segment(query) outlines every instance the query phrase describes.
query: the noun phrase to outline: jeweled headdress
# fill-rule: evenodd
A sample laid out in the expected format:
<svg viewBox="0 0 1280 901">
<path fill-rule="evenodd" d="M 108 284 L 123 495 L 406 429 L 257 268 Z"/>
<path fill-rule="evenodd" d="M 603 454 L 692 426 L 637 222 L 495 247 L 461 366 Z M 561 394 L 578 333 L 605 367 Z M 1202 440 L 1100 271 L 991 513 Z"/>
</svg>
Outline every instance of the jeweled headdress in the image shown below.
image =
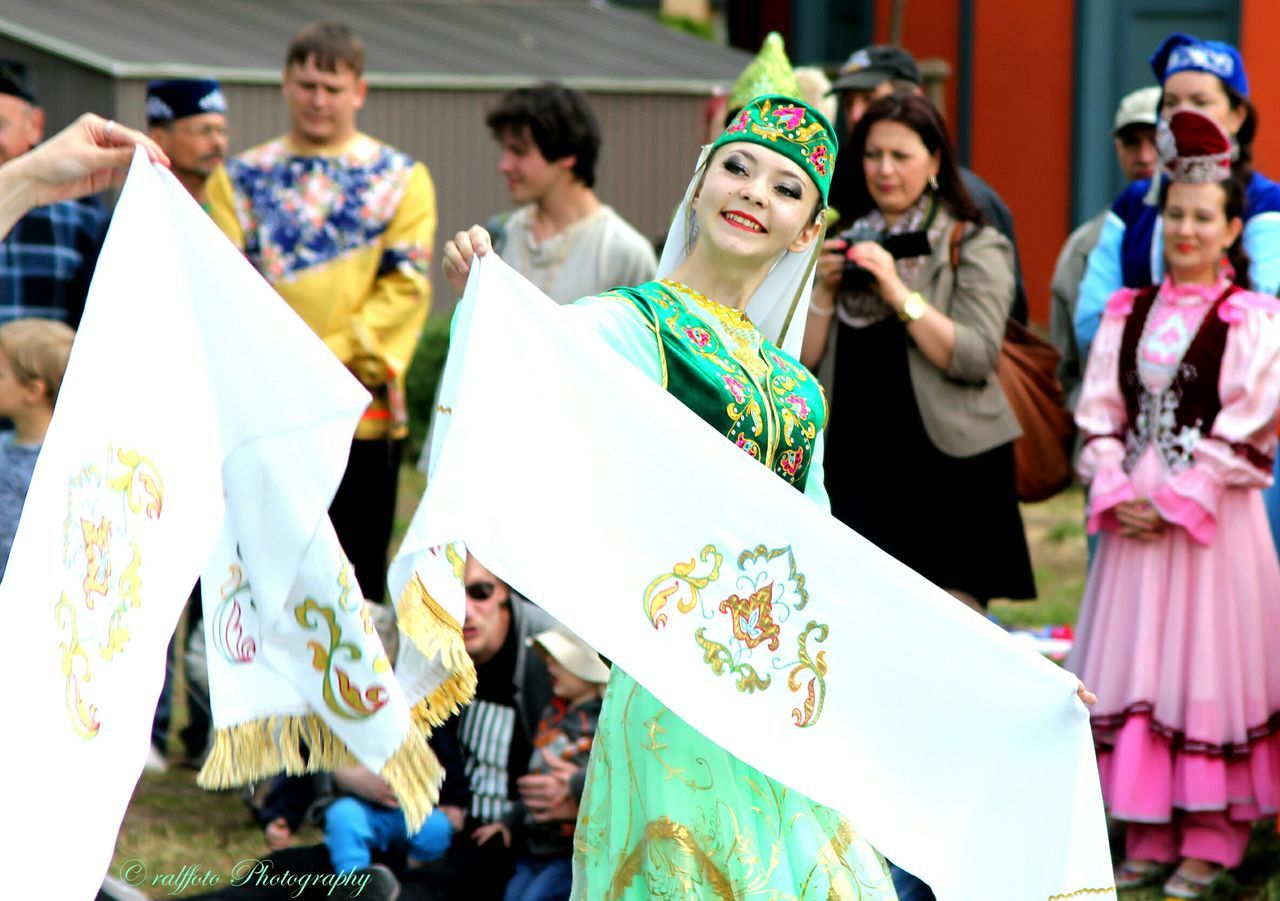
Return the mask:
<svg viewBox="0 0 1280 901">
<path fill-rule="evenodd" d="M 754 98 L 747 103 L 725 130 L 711 145 L 712 150 L 724 144 L 741 141 L 756 143 L 782 154 L 800 166 L 813 179 L 825 205 L 828 196 L 838 144 L 835 133 L 826 117 L 819 111 L 803 101 L 782 95 L 772 94 Z"/>
<path fill-rule="evenodd" d="M 1167 120 L 1162 120 L 1157 127 L 1156 140 L 1158 151 L 1164 168 L 1173 181 L 1188 183 L 1211 183 L 1225 181 L 1231 175 L 1232 146 L 1230 137 L 1216 120 L 1196 110 L 1182 109 L 1177 111 Z"/>
</svg>

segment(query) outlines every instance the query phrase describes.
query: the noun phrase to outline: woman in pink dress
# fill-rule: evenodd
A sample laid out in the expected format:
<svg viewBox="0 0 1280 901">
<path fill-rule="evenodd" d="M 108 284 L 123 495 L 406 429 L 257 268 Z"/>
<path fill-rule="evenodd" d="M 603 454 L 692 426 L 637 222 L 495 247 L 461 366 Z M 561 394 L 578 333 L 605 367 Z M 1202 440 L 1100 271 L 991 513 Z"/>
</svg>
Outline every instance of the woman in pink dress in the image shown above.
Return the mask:
<svg viewBox="0 0 1280 901">
<path fill-rule="evenodd" d="M 1161 199 L 1167 278 L 1157 287 L 1121 290 L 1111 298 L 1091 353 L 1076 421 L 1087 437 L 1079 468 L 1089 486 L 1089 530 L 1102 536 L 1082 602 L 1077 647 L 1068 664 L 1099 696 L 1092 715 L 1104 796 L 1112 816 L 1127 823 L 1126 858 L 1116 869 L 1118 887 L 1154 882 L 1176 863 L 1164 891 L 1175 898 L 1200 898 L 1214 879 L 1243 860 L 1252 821 L 1276 812 L 1280 797 L 1280 679 L 1280 570 L 1259 491 L 1270 483 L 1280 404 L 1280 301 L 1248 291 L 1248 262 L 1240 243 L 1244 188 L 1230 173 L 1231 145 L 1222 128 L 1198 111 L 1178 110 L 1157 136 L 1171 179 Z"/>
</svg>

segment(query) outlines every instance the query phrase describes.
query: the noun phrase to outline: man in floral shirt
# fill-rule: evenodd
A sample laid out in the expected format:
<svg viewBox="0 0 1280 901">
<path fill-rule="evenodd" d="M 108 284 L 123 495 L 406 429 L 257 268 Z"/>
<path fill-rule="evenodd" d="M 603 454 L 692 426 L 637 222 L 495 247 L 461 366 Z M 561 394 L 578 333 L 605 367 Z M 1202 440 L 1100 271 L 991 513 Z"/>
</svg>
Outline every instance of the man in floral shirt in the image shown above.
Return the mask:
<svg viewBox="0 0 1280 901">
<path fill-rule="evenodd" d="M 211 176 L 209 187 L 210 215 L 289 304 L 369 390 L 374 397 L 357 428 L 346 473 L 329 513 L 366 598 L 382 599 L 403 437 L 407 431 L 403 394 L 404 377 L 431 300 L 427 275 L 436 221 L 434 186 L 424 164 L 358 131 L 355 117 L 366 97 L 363 43 L 344 24 L 318 21 L 295 35 L 286 54 L 282 89 L 291 114 L 291 129 L 286 135 L 237 155 Z"/>
</svg>

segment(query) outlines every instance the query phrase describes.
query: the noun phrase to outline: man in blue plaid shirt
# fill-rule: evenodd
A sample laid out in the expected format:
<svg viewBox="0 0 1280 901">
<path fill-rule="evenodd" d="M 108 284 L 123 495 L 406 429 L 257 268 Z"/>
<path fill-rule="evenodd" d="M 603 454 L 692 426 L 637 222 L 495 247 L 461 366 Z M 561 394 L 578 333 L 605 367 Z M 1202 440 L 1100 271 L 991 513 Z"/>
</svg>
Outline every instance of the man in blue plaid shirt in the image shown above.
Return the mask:
<svg viewBox="0 0 1280 901">
<path fill-rule="evenodd" d="M 59 202 L 36 208 L 21 219 L 0 243 L 0 322 L 29 316 L 56 319 L 77 328 L 108 218 L 101 201 L 94 197 Z M 0 59 L 0 164 L 28 151 L 43 138 L 44 112 L 37 104 L 35 91 L 25 64 Z"/>
</svg>

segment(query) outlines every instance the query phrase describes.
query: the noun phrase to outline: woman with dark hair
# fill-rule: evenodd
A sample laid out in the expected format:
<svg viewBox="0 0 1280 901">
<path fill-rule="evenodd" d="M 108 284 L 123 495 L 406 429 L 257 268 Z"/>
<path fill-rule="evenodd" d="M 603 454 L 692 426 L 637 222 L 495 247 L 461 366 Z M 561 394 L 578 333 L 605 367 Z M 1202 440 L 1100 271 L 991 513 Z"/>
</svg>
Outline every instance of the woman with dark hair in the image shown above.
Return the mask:
<svg viewBox="0 0 1280 901">
<path fill-rule="evenodd" d="M 1169 174 L 1159 194 L 1165 277 L 1157 287 L 1118 290 L 1107 304 L 1090 358 L 1076 419 L 1086 438 L 1079 465 L 1089 488 L 1089 532 L 1101 535 L 1080 611 L 1077 643 L 1067 666 L 1095 687 L 1099 699 L 1092 718 L 1104 798 L 1114 818 L 1128 822 L 1126 856 L 1116 871 L 1117 888 L 1153 882 L 1179 863 L 1163 890 L 1173 898 L 1201 898 L 1215 878 L 1242 860 L 1252 822 L 1280 808 L 1280 659 L 1269 646 L 1280 633 L 1280 564 L 1270 537 L 1259 489 L 1270 483 L 1280 396 L 1280 301 L 1249 291 L 1249 260 L 1242 247 L 1248 183 L 1233 170 L 1229 134 L 1210 116 L 1186 109 L 1176 111 L 1157 137 Z"/>
<path fill-rule="evenodd" d="M 1014 486 L 1012 444 L 1020 428 L 993 373 L 1014 293 L 1011 244 L 983 221 L 957 173 L 954 154 L 938 111 L 924 98 L 900 93 L 875 101 L 860 120 L 845 151 L 857 174 L 840 237 L 827 242 L 809 310 L 802 360 L 812 368 L 820 363 L 834 321 L 837 333 L 826 483 L 834 515 L 884 550 L 971 605 L 980 608 L 992 597 L 1029 598 L 1036 593 Z"/>
</svg>

